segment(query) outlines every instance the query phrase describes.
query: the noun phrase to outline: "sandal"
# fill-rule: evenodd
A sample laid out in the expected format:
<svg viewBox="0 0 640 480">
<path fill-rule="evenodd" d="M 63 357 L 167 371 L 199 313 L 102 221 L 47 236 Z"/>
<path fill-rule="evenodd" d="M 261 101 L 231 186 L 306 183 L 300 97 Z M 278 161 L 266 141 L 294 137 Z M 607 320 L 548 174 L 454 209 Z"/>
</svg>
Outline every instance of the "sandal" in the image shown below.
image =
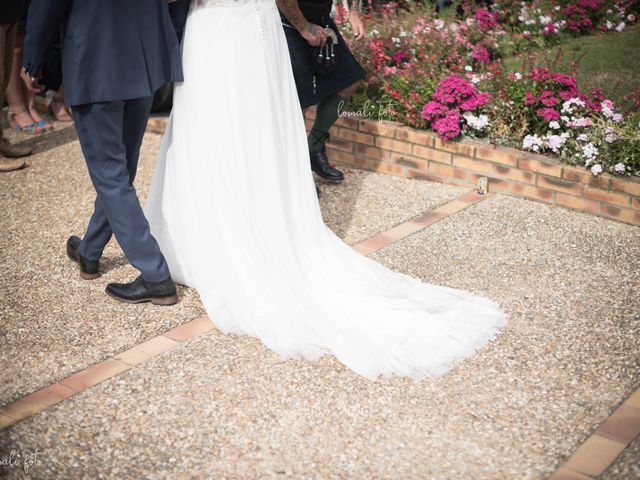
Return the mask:
<svg viewBox="0 0 640 480">
<path fill-rule="evenodd" d="M 23 108 L 17 112 L 10 109 L 7 114 L 8 119 L 11 127 L 17 132 L 22 132 L 34 134 L 40 134 L 45 131 L 39 123 L 35 122 L 25 126 L 20 126 L 15 119 L 15 116 L 21 113 L 29 113 L 27 108 Z"/>
<path fill-rule="evenodd" d="M 54 129 L 54 126 L 45 120 L 43 119 L 35 122 L 38 127 L 39 127 L 44 131 L 49 131 Z M 40 115 L 36 108 L 32 106 L 33 107 L 29 107 L 29 113 L 34 112 L 39 116 Z"/>
</svg>

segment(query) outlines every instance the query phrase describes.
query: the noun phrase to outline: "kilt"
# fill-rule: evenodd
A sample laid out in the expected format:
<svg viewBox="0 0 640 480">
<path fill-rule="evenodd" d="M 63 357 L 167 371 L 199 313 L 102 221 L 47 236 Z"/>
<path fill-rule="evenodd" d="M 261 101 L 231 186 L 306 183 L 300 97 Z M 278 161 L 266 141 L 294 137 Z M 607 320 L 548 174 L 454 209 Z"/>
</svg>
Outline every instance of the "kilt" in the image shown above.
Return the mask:
<svg viewBox="0 0 640 480">
<path fill-rule="evenodd" d="M 311 47 L 295 28 L 283 22 L 284 29 L 288 45 L 294 76 L 301 107 L 305 108 L 317 104 L 319 100 L 326 98 L 361 80 L 365 77 L 365 72 L 361 65 L 355 59 L 338 30 L 333 20 L 329 19 L 327 23 L 336 33 L 338 37 L 337 58 L 337 65 L 334 71 L 328 75 L 317 75 L 314 70 L 311 59 Z"/>
</svg>

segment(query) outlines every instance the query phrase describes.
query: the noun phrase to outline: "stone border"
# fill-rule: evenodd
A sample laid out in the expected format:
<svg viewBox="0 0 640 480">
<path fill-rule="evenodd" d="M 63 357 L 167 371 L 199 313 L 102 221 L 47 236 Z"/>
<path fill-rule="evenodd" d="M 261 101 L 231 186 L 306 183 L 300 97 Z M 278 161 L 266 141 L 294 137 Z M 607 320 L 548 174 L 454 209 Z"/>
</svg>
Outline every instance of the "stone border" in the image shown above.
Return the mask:
<svg viewBox="0 0 640 480">
<path fill-rule="evenodd" d="M 57 382 L 51 384 L 31 394 L 18 399 L 0 408 L 0 431 L 45 409 L 126 371 L 165 352 L 180 346 L 181 344 L 216 328 L 208 316 L 204 315 L 172 329 L 105 360 L 75 373 Z M 433 210 L 426 212 L 393 228 L 357 244 L 353 248 L 362 254 L 367 255 L 409 236 L 445 218 L 487 198 L 488 195 L 481 196 L 474 192 L 469 192 Z"/>
<path fill-rule="evenodd" d="M 589 480 L 599 477 L 611 466 L 618 457 L 640 433 L 640 387 L 602 423 L 599 427 L 550 478 L 549 480 Z"/>
<path fill-rule="evenodd" d="M 509 148 L 471 141 L 451 142 L 442 141 L 434 133 L 418 130 L 393 122 L 364 119 L 340 118 L 331 132 L 331 140 L 327 147 L 331 159 L 338 163 L 408 178 L 422 179 L 467 186 L 475 186 L 479 177 L 487 177 L 489 181 L 489 191 L 532 199 L 609 218 L 634 225 L 640 225 L 640 178 L 615 176 L 607 174 L 593 175 L 586 169 L 563 164 L 552 158 Z M 306 117 L 307 128 L 311 127 L 315 113 L 311 108 Z"/>
</svg>

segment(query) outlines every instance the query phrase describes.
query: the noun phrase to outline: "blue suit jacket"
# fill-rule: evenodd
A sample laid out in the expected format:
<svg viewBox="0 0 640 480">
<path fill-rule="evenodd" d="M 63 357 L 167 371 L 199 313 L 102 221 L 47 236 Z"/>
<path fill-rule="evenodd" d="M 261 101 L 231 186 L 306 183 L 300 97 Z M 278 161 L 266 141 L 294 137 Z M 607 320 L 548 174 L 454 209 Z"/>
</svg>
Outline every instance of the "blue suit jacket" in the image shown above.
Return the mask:
<svg viewBox="0 0 640 480">
<path fill-rule="evenodd" d="M 114 101 L 148 97 L 154 94 L 155 90 L 166 82 L 183 80 L 180 48 L 175 29 L 183 29 L 190 0 L 180 0 L 170 6 L 175 16 L 171 18 L 168 0 L 33 0 L 29 8 L 27 30 L 24 45 L 23 66 L 33 76 L 39 73 L 50 46 L 60 32 L 62 43 L 62 58 L 65 99 L 69 105 Z"/>
</svg>

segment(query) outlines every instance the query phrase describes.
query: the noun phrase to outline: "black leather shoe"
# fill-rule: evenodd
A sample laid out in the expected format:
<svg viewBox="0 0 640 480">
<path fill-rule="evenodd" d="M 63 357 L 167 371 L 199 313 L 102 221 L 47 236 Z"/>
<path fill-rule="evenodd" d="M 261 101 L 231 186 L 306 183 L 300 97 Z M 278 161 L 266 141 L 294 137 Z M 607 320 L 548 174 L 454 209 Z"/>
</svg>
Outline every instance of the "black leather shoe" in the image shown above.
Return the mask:
<svg viewBox="0 0 640 480">
<path fill-rule="evenodd" d="M 107 285 L 106 290 L 107 294 L 116 299 L 128 303 L 137 303 L 150 302 L 155 305 L 175 305 L 178 301 L 178 297 L 175 285 L 171 278 L 160 282 L 152 282 L 146 281 L 141 274 L 137 279 L 130 283 L 125 284 L 111 283 Z"/>
<path fill-rule="evenodd" d="M 344 179 L 343 173 L 330 165 L 326 153 L 325 144 L 330 138 L 329 133 L 312 129 L 310 134 L 313 144 L 320 147 L 318 152 L 310 152 L 311 169 L 319 176 L 330 183 L 341 183 Z"/>
<path fill-rule="evenodd" d="M 341 183 L 344 179 L 343 173 L 330 165 L 327 157 L 324 151 L 310 153 L 311 167 L 316 174 L 325 180 L 331 183 Z"/>
<path fill-rule="evenodd" d="M 82 240 L 78 237 L 72 236 L 67 241 L 66 249 L 68 257 L 79 265 L 80 271 L 80 275 L 83 279 L 88 280 L 96 279 L 100 276 L 99 269 L 99 261 L 86 259 L 86 258 L 79 254 L 79 246 Z"/>
</svg>

